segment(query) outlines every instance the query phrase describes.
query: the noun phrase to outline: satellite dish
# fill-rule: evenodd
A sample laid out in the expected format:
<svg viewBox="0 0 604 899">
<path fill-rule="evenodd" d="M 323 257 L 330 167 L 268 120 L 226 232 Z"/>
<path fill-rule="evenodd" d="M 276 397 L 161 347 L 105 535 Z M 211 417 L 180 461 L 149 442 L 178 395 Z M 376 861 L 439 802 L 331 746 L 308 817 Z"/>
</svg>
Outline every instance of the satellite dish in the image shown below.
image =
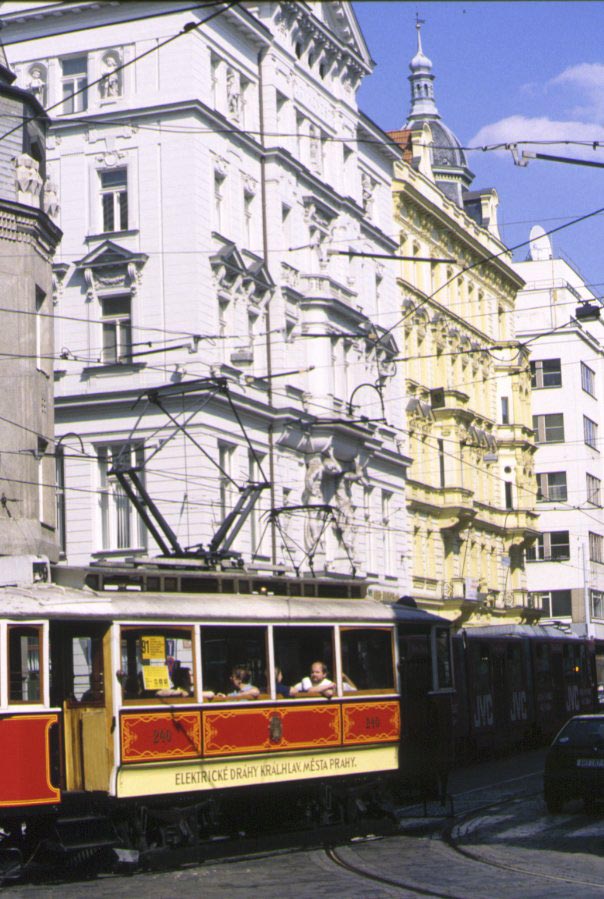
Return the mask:
<svg viewBox="0 0 604 899">
<path fill-rule="evenodd" d="M 531 229 L 529 237 L 529 258 L 533 261 L 541 261 L 553 258 L 553 254 L 551 242 L 543 227 L 539 225 L 534 225 Z"/>
</svg>

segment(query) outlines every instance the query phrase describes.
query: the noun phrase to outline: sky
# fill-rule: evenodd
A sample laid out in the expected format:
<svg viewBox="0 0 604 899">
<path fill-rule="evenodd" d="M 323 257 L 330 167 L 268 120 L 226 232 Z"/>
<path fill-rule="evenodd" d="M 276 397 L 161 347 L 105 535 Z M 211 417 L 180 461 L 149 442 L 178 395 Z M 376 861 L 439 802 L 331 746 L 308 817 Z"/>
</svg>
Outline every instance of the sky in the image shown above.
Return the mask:
<svg viewBox="0 0 604 899">
<path fill-rule="evenodd" d="M 416 13 L 425 23 L 422 27 L 423 50 L 433 63 L 435 98 L 442 120 L 453 130 L 464 148 L 527 140 L 588 141 L 588 148 L 559 143 L 548 146 L 527 145 L 526 150 L 604 162 L 604 0 L 563 0 L 452 2 L 355 0 L 353 5 L 376 70 L 364 80 L 358 95 L 359 107 L 385 131 L 402 127 L 410 107 L 408 63 L 416 53 Z M 604 169 L 535 160 L 524 166 L 514 165 L 511 151 L 477 151 L 467 153 L 469 166 L 476 176 L 472 189 L 495 187 L 499 196 L 499 225 L 503 240 L 510 248 L 528 239 L 532 224 L 542 225 L 547 231 L 604 206 Z M 597 296 L 604 296 L 604 212 L 551 235 L 554 255 L 564 257 L 576 268 Z M 514 251 L 514 259 L 526 259 L 527 247 Z M 602 148 L 593 149 L 592 141 L 602 141 Z"/>
</svg>

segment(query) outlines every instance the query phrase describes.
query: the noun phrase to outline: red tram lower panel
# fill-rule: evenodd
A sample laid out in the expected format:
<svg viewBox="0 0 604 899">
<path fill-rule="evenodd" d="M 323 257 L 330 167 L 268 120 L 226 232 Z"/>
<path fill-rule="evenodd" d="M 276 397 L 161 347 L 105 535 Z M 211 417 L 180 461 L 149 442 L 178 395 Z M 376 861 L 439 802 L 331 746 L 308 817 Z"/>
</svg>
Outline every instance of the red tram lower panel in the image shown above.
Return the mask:
<svg viewBox="0 0 604 899">
<path fill-rule="evenodd" d="M 204 755 L 210 756 L 284 750 L 338 746 L 341 742 L 341 723 L 340 706 L 336 704 L 326 704 L 324 700 L 322 704 L 300 706 L 257 708 L 228 708 L 203 712 L 203 724 Z"/>
<path fill-rule="evenodd" d="M 400 734 L 400 706 L 398 701 L 386 701 L 376 702 L 368 702 L 348 703 L 342 706 L 343 728 L 343 743 L 347 745 L 398 741 Z"/>
<path fill-rule="evenodd" d="M 59 718 L 57 714 L 49 713 L 9 715 L 0 717 L 0 746 L 2 750 L 2 764 L 0 768 L 0 807 L 46 805 L 59 803 L 61 799 L 60 790 L 51 783 L 50 732 L 52 727 L 58 725 Z"/>
<path fill-rule="evenodd" d="M 123 762 L 134 762 L 192 758 L 199 757 L 201 753 L 201 728 L 199 711 L 195 710 L 188 712 L 175 711 L 171 712 L 131 713 L 121 715 L 121 750 Z"/>
</svg>

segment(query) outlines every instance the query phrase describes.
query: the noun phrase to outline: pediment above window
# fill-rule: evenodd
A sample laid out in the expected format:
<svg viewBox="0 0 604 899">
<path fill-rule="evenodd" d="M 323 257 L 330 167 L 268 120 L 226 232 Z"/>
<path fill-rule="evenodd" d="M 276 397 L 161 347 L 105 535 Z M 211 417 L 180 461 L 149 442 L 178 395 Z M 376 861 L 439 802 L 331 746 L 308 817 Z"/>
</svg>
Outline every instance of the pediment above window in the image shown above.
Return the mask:
<svg viewBox="0 0 604 899">
<path fill-rule="evenodd" d="M 243 297 L 253 304 L 259 305 L 266 300 L 274 288 L 274 282 L 263 260 L 256 256 L 246 251 L 242 253 L 233 242 L 227 241 L 214 232 L 213 237 L 222 244 L 210 258 L 211 265 L 217 289 L 225 300 L 229 301 L 237 297 Z"/>
<path fill-rule="evenodd" d="M 148 258 L 147 254 L 139 253 L 134 253 L 110 240 L 106 240 L 80 260 L 76 262 L 76 270 L 82 271 L 87 285 L 87 299 L 98 299 L 99 294 L 105 294 L 113 291 L 128 292 L 132 295 L 136 294 L 140 287 L 142 270 Z"/>
</svg>

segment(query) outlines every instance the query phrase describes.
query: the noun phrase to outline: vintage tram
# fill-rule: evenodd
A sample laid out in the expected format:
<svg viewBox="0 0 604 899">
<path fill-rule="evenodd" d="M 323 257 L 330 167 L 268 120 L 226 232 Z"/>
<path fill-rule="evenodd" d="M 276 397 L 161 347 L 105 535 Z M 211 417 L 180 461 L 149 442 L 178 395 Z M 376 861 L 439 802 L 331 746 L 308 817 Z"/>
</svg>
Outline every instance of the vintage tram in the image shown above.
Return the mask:
<svg viewBox="0 0 604 899">
<path fill-rule="evenodd" d="M 384 602 L 367 596 L 364 582 L 285 578 L 156 569 L 89 569 L 85 589 L 53 584 L 0 590 L 0 728 L 4 763 L 0 771 L 0 856 L 12 870 L 32 853 L 56 853 L 58 858 L 78 858 L 110 845 L 145 852 L 236 830 L 246 809 L 253 808 L 255 818 L 298 815 L 316 823 L 348 819 L 404 782 L 425 789 L 432 771 L 429 736 L 435 720 L 446 721 L 453 690 L 448 622 L 403 602 Z M 330 696 L 288 692 L 320 659 L 334 685 Z M 248 696 L 231 688 L 230 671 L 244 665 L 255 688 Z M 178 673 L 188 672 L 187 689 L 175 688 Z"/>
</svg>

